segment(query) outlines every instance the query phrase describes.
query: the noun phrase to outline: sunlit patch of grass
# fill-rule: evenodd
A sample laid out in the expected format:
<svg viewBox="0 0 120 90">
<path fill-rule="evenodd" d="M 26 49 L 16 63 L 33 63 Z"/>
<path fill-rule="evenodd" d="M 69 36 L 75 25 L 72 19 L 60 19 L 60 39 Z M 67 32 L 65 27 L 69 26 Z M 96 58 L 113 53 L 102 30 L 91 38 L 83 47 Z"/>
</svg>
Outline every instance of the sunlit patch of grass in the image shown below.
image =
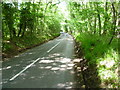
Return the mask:
<svg viewBox="0 0 120 90">
<path fill-rule="evenodd" d="M 118 52 L 117 52 L 112 49 L 110 50 L 107 51 L 109 52 L 106 52 L 104 57 L 97 60 L 98 69 L 99 75 L 101 79 L 102 83 L 103 83 L 109 87 L 107 88 L 117 88 L 118 84 L 118 74 L 117 70 L 118 66 Z"/>
<path fill-rule="evenodd" d="M 111 68 L 115 63 L 115 61 L 113 60 L 110 59 L 112 58 L 106 58 L 106 60 L 100 61 L 100 65 L 105 65 L 106 68 Z"/>
</svg>

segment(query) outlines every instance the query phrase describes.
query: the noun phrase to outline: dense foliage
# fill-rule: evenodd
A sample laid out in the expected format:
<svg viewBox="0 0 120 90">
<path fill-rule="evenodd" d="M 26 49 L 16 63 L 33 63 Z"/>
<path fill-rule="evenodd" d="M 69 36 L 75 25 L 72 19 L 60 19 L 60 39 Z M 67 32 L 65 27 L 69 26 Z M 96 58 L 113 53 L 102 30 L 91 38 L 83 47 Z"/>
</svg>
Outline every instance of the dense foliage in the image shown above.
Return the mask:
<svg viewBox="0 0 120 90">
<path fill-rule="evenodd" d="M 36 44 L 41 43 L 45 41 L 53 38 L 59 35 L 59 34 L 61 27 L 60 23 L 61 21 L 61 17 L 62 16 L 58 15 L 59 10 L 58 12 L 57 8 L 58 8 L 57 4 L 52 4 L 52 2 L 45 3 L 41 2 L 36 3 L 32 2 L 26 2 L 20 3 L 15 2 L 11 3 L 2 3 L 2 17 L 3 15 L 2 22 L 2 27 L 3 33 L 2 31 L 3 41 L 3 52 L 15 51 L 15 49 L 19 49 L 28 47 Z"/>
<path fill-rule="evenodd" d="M 118 18 L 118 5 L 119 7 L 118 3 L 114 2 L 90 2 L 84 3 L 70 2 L 69 4 L 70 16 L 70 20 L 69 22 L 71 26 L 70 27 L 73 32 L 73 34 L 78 42 L 81 42 L 81 46 L 84 54 L 84 58 L 87 59 L 88 65 L 88 66 L 97 68 L 98 76 L 100 76 L 101 83 L 101 87 L 113 88 L 117 88 L 118 86 L 118 66 L 119 62 L 118 53 L 118 30 L 117 25 L 120 24 Z"/>
</svg>

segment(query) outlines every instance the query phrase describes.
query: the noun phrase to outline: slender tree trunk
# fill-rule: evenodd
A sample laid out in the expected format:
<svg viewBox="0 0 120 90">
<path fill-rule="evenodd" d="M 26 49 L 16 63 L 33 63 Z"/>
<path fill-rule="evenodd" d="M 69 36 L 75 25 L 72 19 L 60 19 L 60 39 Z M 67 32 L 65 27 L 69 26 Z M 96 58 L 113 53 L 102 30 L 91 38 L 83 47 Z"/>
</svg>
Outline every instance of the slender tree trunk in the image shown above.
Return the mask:
<svg viewBox="0 0 120 90">
<path fill-rule="evenodd" d="M 22 30 L 22 28 L 23 24 L 20 24 L 20 27 L 18 32 L 18 36 L 19 38 Z"/>
<path fill-rule="evenodd" d="M 98 8 L 99 8 L 97 2 L 95 5 L 97 12 L 98 21 L 99 29 L 99 35 L 101 35 L 101 23 L 100 12 Z"/>
<path fill-rule="evenodd" d="M 26 30 L 26 23 L 25 21 L 23 31 L 21 37 L 21 39 L 24 35 Z"/>
<path fill-rule="evenodd" d="M 115 35 L 116 23 L 116 18 L 117 20 L 116 16 L 116 12 L 115 7 L 113 2 L 112 4 L 113 16 L 113 27 L 112 25 L 113 29 L 112 27 L 113 33 L 113 35 Z"/>
<path fill-rule="evenodd" d="M 96 17 L 95 15 L 94 24 L 94 35 L 96 32 Z"/>
<path fill-rule="evenodd" d="M 101 25 L 100 14 L 98 14 L 99 26 L 99 35 L 101 35 Z"/>
<path fill-rule="evenodd" d="M 98 15 L 98 19 L 99 31 L 99 35 L 101 35 L 101 22 L 100 13 L 98 9 L 97 8 Z"/>
<path fill-rule="evenodd" d="M 108 16 L 107 12 L 108 10 L 108 5 L 107 7 L 108 3 L 106 0 L 105 7 L 105 16 L 104 27 L 103 25 L 104 29 L 103 34 L 106 34 L 107 32 L 107 28 Z"/>
<path fill-rule="evenodd" d="M 115 7 L 113 2 L 112 1 L 112 5 L 113 15 L 113 21 L 112 32 L 112 36 L 108 44 L 110 45 L 113 39 L 114 39 L 116 26 L 116 12 Z"/>
<path fill-rule="evenodd" d="M 98 3 L 94 4 L 94 5 L 97 12 L 98 23 L 99 29 L 99 35 L 101 35 L 101 22 L 100 13 L 98 5 Z M 96 22 L 97 22 L 97 21 L 96 20 Z"/>
</svg>

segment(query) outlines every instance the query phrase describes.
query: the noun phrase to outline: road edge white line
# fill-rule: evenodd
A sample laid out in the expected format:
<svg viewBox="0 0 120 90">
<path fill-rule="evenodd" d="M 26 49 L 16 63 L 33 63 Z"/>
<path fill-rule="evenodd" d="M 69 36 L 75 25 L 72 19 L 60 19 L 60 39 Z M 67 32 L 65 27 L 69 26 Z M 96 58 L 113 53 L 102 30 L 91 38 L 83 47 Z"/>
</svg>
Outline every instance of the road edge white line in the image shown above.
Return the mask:
<svg viewBox="0 0 120 90">
<path fill-rule="evenodd" d="M 10 81 L 14 80 L 16 78 L 25 71 L 38 61 L 41 59 L 39 58 L 35 60 L 35 61 L 28 65 L 21 71 L 10 79 L 8 80 Z"/>
<path fill-rule="evenodd" d="M 54 49 L 54 48 L 60 44 L 60 42 L 57 43 L 57 44 L 52 47 L 52 48 L 47 51 L 47 53 L 48 53 Z"/>
</svg>

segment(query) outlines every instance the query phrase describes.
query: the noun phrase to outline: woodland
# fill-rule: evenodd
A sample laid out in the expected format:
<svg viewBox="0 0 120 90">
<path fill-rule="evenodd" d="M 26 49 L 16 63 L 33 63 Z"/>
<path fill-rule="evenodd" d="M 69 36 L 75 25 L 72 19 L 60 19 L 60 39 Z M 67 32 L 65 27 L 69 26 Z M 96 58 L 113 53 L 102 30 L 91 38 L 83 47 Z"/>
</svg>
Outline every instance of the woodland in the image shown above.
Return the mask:
<svg viewBox="0 0 120 90">
<path fill-rule="evenodd" d="M 79 58 L 83 57 L 86 61 L 86 65 L 90 68 L 89 72 L 95 71 L 95 73 L 91 73 L 91 77 L 86 79 L 86 82 L 88 82 L 88 87 L 93 87 L 91 88 L 97 87 L 99 87 L 92 84 L 97 82 L 93 79 L 95 78 L 100 80 L 99 85 L 100 88 L 117 88 L 120 86 L 119 83 L 119 77 L 118 77 L 120 72 L 118 68 L 119 68 L 119 47 L 120 30 L 119 32 L 120 26 L 120 12 L 119 5 L 120 7 L 120 2 L 86 2 L 78 2 L 79 0 L 45 0 L 40 0 L 37 2 L 34 1 L 36 0 L 32 0 L 28 2 L 9 2 L 5 1 L 1 3 L 2 11 L 2 54 L 3 58 L 8 57 L 14 56 L 17 53 L 23 52 L 24 50 L 37 46 L 41 44 L 57 37 L 60 35 L 60 32 L 65 32 L 71 34 L 74 38 L 77 45 L 76 53 L 77 53 Z M 65 2 L 66 4 L 65 5 L 66 9 L 63 13 L 60 9 L 59 5 L 61 2 Z M 84 72 L 88 75 L 89 73 Z"/>
</svg>

